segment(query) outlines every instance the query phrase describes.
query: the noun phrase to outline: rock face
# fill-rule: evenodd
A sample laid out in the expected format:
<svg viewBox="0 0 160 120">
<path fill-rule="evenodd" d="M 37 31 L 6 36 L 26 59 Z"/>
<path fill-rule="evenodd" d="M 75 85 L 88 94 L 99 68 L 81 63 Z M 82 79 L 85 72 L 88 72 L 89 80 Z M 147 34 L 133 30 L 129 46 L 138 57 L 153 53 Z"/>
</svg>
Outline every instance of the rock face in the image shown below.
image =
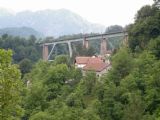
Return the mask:
<svg viewBox="0 0 160 120">
<path fill-rule="evenodd" d="M 22 27 L 24 26 L 32 28 L 42 33 L 46 36 L 53 36 L 57 37 L 63 35 L 74 34 L 81 33 L 100 32 L 104 32 L 105 28 L 104 26 L 98 24 L 94 24 L 89 22 L 85 20 L 80 16 L 70 11 L 65 9 L 55 10 L 45 10 L 33 12 L 29 11 L 25 11 L 13 14 L 13 13 L 3 10 L 0 9 L 0 28 L 13 27 Z"/>
</svg>

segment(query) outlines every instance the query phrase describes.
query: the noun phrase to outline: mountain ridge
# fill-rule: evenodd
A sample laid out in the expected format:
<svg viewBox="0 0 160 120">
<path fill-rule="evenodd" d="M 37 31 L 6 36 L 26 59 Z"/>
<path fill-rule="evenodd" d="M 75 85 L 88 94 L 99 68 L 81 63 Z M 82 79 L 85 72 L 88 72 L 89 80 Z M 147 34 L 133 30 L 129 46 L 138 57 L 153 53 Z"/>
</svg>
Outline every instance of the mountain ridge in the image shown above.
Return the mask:
<svg viewBox="0 0 160 120">
<path fill-rule="evenodd" d="M 5 13 L 4 10 L 2 15 L 0 15 L 0 28 L 13 27 L 22 27 L 24 26 L 32 28 L 42 33 L 46 36 L 52 36 L 57 37 L 63 35 L 75 34 L 80 33 L 88 33 L 95 32 L 99 33 L 104 31 L 105 29 L 105 27 L 104 26 L 99 24 L 91 23 L 86 20 L 79 15 L 69 10 L 65 9 L 51 10 L 53 9 L 47 9 L 45 10 L 41 10 L 33 12 L 28 10 L 26 11 L 18 12 L 15 14 L 13 14 L 9 13 L 6 17 L 4 13 Z M 1 14 L 1 10 L 0 13 Z"/>
</svg>

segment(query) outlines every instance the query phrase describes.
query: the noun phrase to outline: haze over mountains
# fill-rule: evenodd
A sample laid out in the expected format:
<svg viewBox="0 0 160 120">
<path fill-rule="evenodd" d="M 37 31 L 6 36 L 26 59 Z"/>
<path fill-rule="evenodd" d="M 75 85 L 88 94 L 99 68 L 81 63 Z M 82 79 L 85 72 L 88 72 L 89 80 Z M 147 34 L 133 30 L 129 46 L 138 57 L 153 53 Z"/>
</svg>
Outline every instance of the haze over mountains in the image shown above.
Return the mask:
<svg viewBox="0 0 160 120">
<path fill-rule="evenodd" d="M 39 32 L 34 30 L 33 28 L 25 27 L 6 27 L 8 28 L 4 28 L 0 29 L 0 35 L 7 34 L 14 36 L 29 37 L 31 35 L 33 35 L 39 38 L 40 37 L 44 37 L 44 35 L 43 34 Z"/>
<path fill-rule="evenodd" d="M 8 11 L 4 9 L 0 9 L 0 31 L 4 29 L 1 28 L 13 28 L 11 29 L 18 27 L 26 27 L 32 31 L 31 28 L 32 28 L 36 31 L 34 31 L 38 36 L 41 32 L 42 35 L 48 36 L 52 36 L 57 37 L 63 35 L 73 34 L 80 33 L 86 33 L 97 32 L 99 33 L 104 32 L 105 28 L 104 26 L 97 24 L 95 24 L 91 23 L 84 19 L 80 16 L 70 11 L 65 9 L 53 10 L 45 10 L 33 12 L 29 11 L 25 11 L 17 13 L 14 13 L 10 11 Z"/>
</svg>

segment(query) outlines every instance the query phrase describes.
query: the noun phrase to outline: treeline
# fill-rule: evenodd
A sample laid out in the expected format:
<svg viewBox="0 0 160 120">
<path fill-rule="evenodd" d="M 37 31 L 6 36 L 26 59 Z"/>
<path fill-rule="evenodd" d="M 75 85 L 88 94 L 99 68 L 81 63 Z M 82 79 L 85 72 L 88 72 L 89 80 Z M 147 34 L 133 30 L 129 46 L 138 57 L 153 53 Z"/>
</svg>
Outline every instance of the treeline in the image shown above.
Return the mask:
<svg viewBox="0 0 160 120">
<path fill-rule="evenodd" d="M 25 38 L 17 36 L 18 37 L 11 36 L 7 34 L 5 34 L 0 37 L 0 48 L 3 49 L 7 49 L 5 50 L 11 49 L 13 52 L 13 61 L 11 62 L 18 64 L 19 64 L 19 66 L 21 70 L 22 74 L 24 74 L 30 71 L 32 67 L 32 65 L 36 62 L 41 58 L 41 54 L 42 48 L 37 42 L 37 38 L 36 37 L 32 35 L 28 38 Z"/>
<path fill-rule="evenodd" d="M 13 58 L 14 62 L 13 60 L 14 63 L 18 63 L 22 61 L 24 59 L 28 59 L 34 62 L 37 62 L 41 56 L 41 52 L 40 45 L 39 45 L 35 42 L 37 41 L 36 37 L 32 35 L 28 39 L 20 37 L 14 37 L 7 34 L 5 34 L 0 37 L 0 48 L 7 49 L 12 49 L 14 52 Z"/>
</svg>

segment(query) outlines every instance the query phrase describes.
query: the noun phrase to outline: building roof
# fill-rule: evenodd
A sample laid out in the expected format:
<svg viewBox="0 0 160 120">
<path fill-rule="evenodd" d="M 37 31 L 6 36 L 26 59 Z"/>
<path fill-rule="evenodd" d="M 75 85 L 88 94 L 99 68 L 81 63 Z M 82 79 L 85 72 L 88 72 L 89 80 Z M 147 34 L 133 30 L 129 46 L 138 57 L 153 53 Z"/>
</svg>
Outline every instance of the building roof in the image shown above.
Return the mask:
<svg viewBox="0 0 160 120">
<path fill-rule="evenodd" d="M 94 57 L 76 57 L 76 63 L 79 64 L 83 64 L 92 63 L 96 63 L 103 62 L 102 58 L 93 56 Z"/>
<path fill-rule="evenodd" d="M 99 63 L 103 63 L 103 62 L 102 58 L 96 57 L 90 57 L 88 60 L 87 65 L 88 63 L 92 64 Z"/>
<path fill-rule="evenodd" d="M 88 70 L 93 70 L 97 72 L 101 72 L 102 70 L 106 69 L 108 65 L 101 59 L 103 58 L 97 57 L 76 57 L 76 63 L 79 64 L 86 64 L 83 68 L 83 70 L 87 71 Z"/>
<path fill-rule="evenodd" d="M 87 64 L 88 61 L 90 57 L 76 57 L 76 63 L 79 64 Z"/>
<path fill-rule="evenodd" d="M 94 70 L 96 72 L 100 72 L 107 68 L 108 65 L 106 63 L 102 62 L 98 63 L 93 63 L 95 64 L 91 63 L 88 63 L 85 67 L 84 65 L 83 70 L 87 71 L 90 70 Z"/>
</svg>

